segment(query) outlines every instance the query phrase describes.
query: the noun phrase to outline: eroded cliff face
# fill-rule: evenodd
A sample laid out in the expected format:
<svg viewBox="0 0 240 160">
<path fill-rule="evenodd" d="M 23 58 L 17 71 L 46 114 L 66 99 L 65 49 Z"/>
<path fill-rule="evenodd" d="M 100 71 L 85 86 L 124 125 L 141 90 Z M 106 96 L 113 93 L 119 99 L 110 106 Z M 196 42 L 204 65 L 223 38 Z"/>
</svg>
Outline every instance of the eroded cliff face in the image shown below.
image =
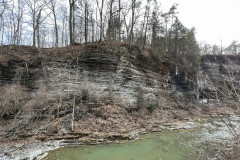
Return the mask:
<svg viewBox="0 0 240 160">
<path fill-rule="evenodd" d="M 162 78 L 160 75 L 160 69 L 156 68 L 156 72 L 152 71 L 148 65 L 142 66 L 139 61 L 143 58 L 141 55 L 135 55 L 131 56 L 119 54 L 105 53 L 90 53 L 92 52 L 66 60 L 60 58 L 59 60 L 51 60 L 47 61 L 45 66 L 47 71 L 47 84 L 50 93 L 54 96 L 58 96 L 62 89 L 62 95 L 70 94 L 82 97 L 81 100 L 84 105 L 90 105 L 111 104 L 113 103 L 131 105 L 137 105 L 140 90 L 143 90 L 144 97 L 148 100 L 148 104 L 156 100 L 156 96 L 161 85 Z M 143 62 L 147 64 L 147 61 Z"/>
<path fill-rule="evenodd" d="M 239 106 L 240 78 L 240 56 L 202 56 L 198 73 L 194 74 L 188 73 L 175 64 L 164 63 L 150 53 L 142 53 L 138 48 L 129 46 L 125 44 L 92 44 L 88 46 L 73 46 L 56 49 L 43 49 L 39 52 L 36 48 L 25 46 L 3 46 L 3 52 L 0 56 L 0 143 L 9 145 L 9 141 L 19 143 L 19 142 L 34 141 L 63 140 L 64 143 L 85 144 L 94 144 L 118 140 L 127 140 L 135 138 L 141 133 L 166 130 L 172 123 L 192 119 L 204 113 L 210 114 L 210 108 L 223 108 L 223 114 L 226 108 L 218 106 Z M 4 152 L 0 154 L 12 159 L 18 150 L 7 151 L 2 145 Z M 181 126 L 177 129 L 188 128 L 188 126 Z M 170 131 L 175 129 L 170 126 Z"/>
<path fill-rule="evenodd" d="M 52 49 L 42 49 L 40 53 L 35 48 L 23 46 L 19 49 L 19 46 L 4 46 L 4 53 L 0 58 L 0 86 L 1 116 L 3 124 L 0 129 L 5 136 L 9 136 L 19 133 L 19 137 L 23 137 L 41 134 L 52 134 L 58 132 L 64 133 L 70 131 L 72 122 L 74 119 L 74 129 L 89 132 L 103 131 L 108 132 L 130 131 L 150 125 L 154 125 L 153 121 L 161 121 L 177 118 L 185 117 L 197 97 L 194 95 L 195 89 L 193 81 L 188 79 L 187 75 L 173 64 L 162 63 L 158 58 L 151 54 L 144 55 L 138 48 L 129 46 L 124 44 L 115 46 L 94 44 L 86 47 L 82 46 L 71 46 L 66 48 Z M 99 106 L 107 106 L 107 110 Z M 11 125 L 7 126 L 10 121 Z"/>
<path fill-rule="evenodd" d="M 200 70 L 196 75 L 192 75 L 182 70 L 180 66 L 162 62 L 156 57 L 149 53 L 142 53 L 138 48 L 129 46 L 124 44 L 113 45 L 105 44 L 93 44 L 88 46 L 72 46 L 64 48 L 54 49 L 42 49 L 41 52 L 34 48 L 25 46 L 10 46 L 4 46 L 3 54 L 0 57 L 0 90 L 1 124 L 0 131 L 6 136 L 10 137 L 18 133 L 18 138 L 23 138 L 29 136 L 43 134 L 51 135 L 57 133 L 62 135 L 74 129 L 80 132 L 102 132 L 107 133 L 112 132 L 116 133 L 123 132 L 127 132 L 141 128 L 147 128 L 166 121 L 179 119 L 183 119 L 192 114 L 193 108 L 199 105 L 198 100 L 213 99 L 226 101 L 230 99 L 236 99 L 236 93 L 239 93 L 239 62 L 240 60 L 238 56 L 203 56 L 201 60 Z"/>
<path fill-rule="evenodd" d="M 77 49 L 74 53 L 65 53 L 71 56 L 67 56 L 60 52 L 54 55 L 55 50 L 43 51 L 41 56 L 34 50 L 28 55 L 28 59 L 24 60 L 24 51 L 15 51 L 15 55 L 8 54 L 8 56 L 12 56 L 7 62 L 0 64 L 0 88 L 7 84 L 19 84 L 27 88 L 29 92 L 37 93 L 39 88 L 44 87 L 49 97 L 66 97 L 75 96 L 79 98 L 78 100 L 85 105 L 90 105 L 113 104 L 111 103 L 130 105 L 135 106 L 142 105 L 146 107 L 157 102 L 162 90 L 168 90 L 183 96 L 193 92 L 193 84 L 190 83 L 183 72 L 178 70 L 174 65 L 161 63 L 155 56 L 144 56 L 139 50 L 120 45 L 119 52 L 93 51 L 88 51 L 84 53 L 78 53 Z M 17 57 L 18 55 L 22 55 L 22 57 Z"/>
<path fill-rule="evenodd" d="M 198 74 L 198 85 L 200 96 L 200 98 L 207 100 L 218 100 L 227 105 L 234 105 L 234 100 L 238 101 L 239 97 L 240 89 L 240 56 L 226 55 L 227 56 L 221 55 L 217 56 L 211 55 L 207 56 L 202 56 L 201 62 L 200 64 L 201 68 Z"/>
<path fill-rule="evenodd" d="M 88 105 L 114 104 L 121 104 L 139 107 L 147 107 L 150 105 L 155 105 L 161 95 L 162 90 L 174 91 L 180 95 L 185 95 L 192 92 L 191 84 L 185 78 L 184 73 L 172 73 L 170 68 L 164 75 L 161 70 L 161 65 L 151 63 L 152 60 L 138 53 L 135 55 L 120 54 L 104 53 L 93 53 L 91 52 L 71 59 L 66 60 L 60 59 L 56 61 L 56 59 L 47 61 L 45 66 L 47 73 L 47 81 L 46 83 L 49 89 L 49 93 L 54 96 L 59 96 L 60 91 L 63 95 L 70 94 L 80 96 L 83 104 Z"/>
</svg>

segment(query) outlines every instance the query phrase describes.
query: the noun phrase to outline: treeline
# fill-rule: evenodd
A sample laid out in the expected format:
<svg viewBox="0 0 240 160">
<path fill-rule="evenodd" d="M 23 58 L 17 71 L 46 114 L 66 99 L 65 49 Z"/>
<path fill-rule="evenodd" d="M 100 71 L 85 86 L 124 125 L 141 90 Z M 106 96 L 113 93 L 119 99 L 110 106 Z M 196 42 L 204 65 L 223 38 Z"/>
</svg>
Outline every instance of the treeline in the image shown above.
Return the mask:
<svg viewBox="0 0 240 160">
<path fill-rule="evenodd" d="M 206 43 L 202 43 L 200 46 L 201 50 L 201 54 L 204 55 L 240 55 L 240 43 L 238 42 L 239 41 L 233 40 L 230 45 L 225 47 L 226 46 L 218 45 L 213 45 Z"/>
<path fill-rule="evenodd" d="M 142 49 L 149 48 L 155 53 L 166 59 L 177 59 L 179 61 L 177 57 L 183 57 L 194 59 L 199 52 L 199 48 L 195 36 L 195 32 L 194 28 L 188 29 L 181 23 L 178 17 L 177 4 L 173 4 L 171 8 L 166 12 L 162 12 L 161 5 L 157 0 L 133 0 L 129 1 L 125 0 L 70 0 L 66 1 L 56 0 L 1 0 L 0 9 L 0 38 L 1 44 L 31 45 L 35 47 L 61 47 L 71 45 L 78 43 L 82 44 L 90 42 L 99 42 L 103 41 L 118 42 L 124 42 L 130 45 L 137 45 Z"/>
</svg>

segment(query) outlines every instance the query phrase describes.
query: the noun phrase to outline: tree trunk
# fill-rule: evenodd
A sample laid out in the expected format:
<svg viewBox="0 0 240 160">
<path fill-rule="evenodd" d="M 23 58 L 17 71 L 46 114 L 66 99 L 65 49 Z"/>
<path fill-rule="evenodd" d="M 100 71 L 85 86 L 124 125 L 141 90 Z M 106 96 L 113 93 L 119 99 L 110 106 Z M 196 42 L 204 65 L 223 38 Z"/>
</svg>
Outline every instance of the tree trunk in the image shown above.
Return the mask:
<svg viewBox="0 0 240 160">
<path fill-rule="evenodd" d="M 38 50 L 40 50 L 40 34 L 39 23 L 37 26 L 37 38 Z"/>
<path fill-rule="evenodd" d="M 55 36 L 56 40 L 55 47 L 58 47 L 58 40 L 59 42 L 58 37 L 58 30 L 57 23 L 55 10 L 53 10 L 54 19 L 55 31 Z"/>
<path fill-rule="evenodd" d="M 69 18 L 69 31 L 70 41 L 70 45 L 73 45 L 74 44 L 73 37 L 73 32 L 72 28 L 73 30 L 72 26 L 73 28 L 72 23 L 73 9 L 73 5 L 74 5 L 73 1 L 69 0 L 69 4 L 70 10 L 69 15 L 70 13 Z"/>
<path fill-rule="evenodd" d="M 102 41 L 103 35 L 103 10 L 104 0 L 102 0 L 102 3 L 100 11 L 100 43 Z"/>
<path fill-rule="evenodd" d="M 5 27 L 4 23 L 4 19 L 2 17 L 1 22 L 1 29 L 0 27 L 1 30 L 0 31 L 2 31 L 1 34 L 2 32 L 1 37 L 1 56 L 3 53 L 3 42 L 4 28 L 5 30 L 4 25 Z"/>
<path fill-rule="evenodd" d="M 95 33 L 94 32 L 94 27 L 95 29 L 94 25 L 94 21 L 92 16 L 91 18 L 92 24 L 92 42 L 94 42 L 94 35 Z"/>
<path fill-rule="evenodd" d="M 145 38 L 147 37 L 145 37 L 147 30 L 147 23 L 149 22 L 146 23 L 147 15 L 148 17 L 148 12 L 149 8 L 148 7 L 148 3 L 145 8 L 144 21 L 143 22 L 142 29 L 141 42 L 140 41 L 141 45 L 140 43 L 141 48 L 144 48 L 145 44 Z M 144 31 L 145 28 L 145 33 Z M 146 24 L 146 28 L 145 27 Z"/>
<path fill-rule="evenodd" d="M 63 48 L 64 44 L 64 32 L 65 24 L 65 20 L 64 18 L 62 23 L 63 25 L 62 33 L 62 37 L 60 38 L 62 38 L 62 42 L 61 43 Z"/>
<path fill-rule="evenodd" d="M 37 38 L 38 50 L 40 50 L 40 22 L 41 14 L 42 10 L 40 8 L 40 10 L 37 17 L 37 22 L 36 26 L 37 34 Z"/>
<path fill-rule="evenodd" d="M 17 26 L 17 36 L 16 37 L 17 45 L 19 45 L 20 39 L 20 34 L 21 36 L 20 31 L 21 33 L 20 29 L 21 23 L 20 25 L 21 21 L 21 18 L 19 16 Z"/>
<path fill-rule="evenodd" d="M 134 21 L 135 15 L 136 1 L 137 0 L 132 0 L 132 18 L 131 22 L 132 20 L 131 25 L 130 36 L 130 40 L 129 44 L 133 44 L 133 37 L 134 39 L 133 35 Z"/>
<path fill-rule="evenodd" d="M 86 2 L 85 5 L 85 18 L 84 16 L 85 20 L 85 46 L 87 44 L 88 40 L 88 6 Z"/>
<path fill-rule="evenodd" d="M 33 14 L 33 27 L 32 25 L 33 29 L 33 47 L 36 47 L 36 41 L 35 43 L 36 37 L 35 39 L 36 34 L 36 30 L 35 21 L 35 11 Z"/>
<path fill-rule="evenodd" d="M 119 15 L 118 19 L 119 17 L 119 23 L 118 21 L 119 25 L 119 30 L 118 35 L 119 33 L 118 37 L 119 39 L 117 40 L 121 41 L 121 0 L 119 0 L 119 11 L 118 15 L 119 13 L 118 17 Z"/>
<path fill-rule="evenodd" d="M 145 28 L 145 32 L 144 37 L 143 46 L 147 45 L 146 44 L 147 34 L 148 25 L 148 21 L 149 19 L 147 15 L 146 25 Z"/>
<path fill-rule="evenodd" d="M 72 13 L 72 32 L 73 36 L 72 34 L 73 42 L 74 44 L 76 39 L 75 35 L 76 37 L 75 30 L 75 23 L 76 25 L 75 20 L 75 7 L 73 4 L 73 6 L 72 10 L 73 8 Z"/>
<path fill-rule="evenodd" d="M 98 38 L 98 25 L 97 25 L 96 26 L 96 32 L 95 30 L 96 34 L 96 38 L 95 38 L 97 42 Z M 97 14 L 97 8 L 96 11 L 96 21 L 95 19 L 96 23 L 97 24 L 98 21 Z"/>
<path fill-rule="evenodd" d="M 112 21 L 113 17 L 112 19 L 113 15 L 113 12 L 112 12 L 114 0 L 111 0 L 110 3 L 109 16 L 108 27 L 107 36 L 109 40 L 113 39 L 113 33 L 114 35 L 113 30 L 113 21 L 112 23 L 113 19 Z"/>
</svg>

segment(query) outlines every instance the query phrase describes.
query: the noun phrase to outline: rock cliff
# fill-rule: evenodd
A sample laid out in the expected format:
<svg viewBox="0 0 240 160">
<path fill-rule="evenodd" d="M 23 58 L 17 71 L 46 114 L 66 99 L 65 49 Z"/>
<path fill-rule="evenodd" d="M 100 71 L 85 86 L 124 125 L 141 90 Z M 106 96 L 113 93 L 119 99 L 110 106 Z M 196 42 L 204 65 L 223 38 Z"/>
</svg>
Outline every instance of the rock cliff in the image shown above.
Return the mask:
<svg viewBox="0 0 240 160">
<path fill-rule="evenodd" d="M 180 95 L 192 94 L 193 88 L 193 84 L 188 81 L 183 71 L 178 71 L 175 65 L 161 63 L 160 60 L 152 55 L 145 56 L 136 48 L 123 45 L 117 48 L 117 51 L 92 49 L 92 46 L 81 52 L 77 48 L 73 49 L 69 48 L 64 51 L 51 49 L 43 51 L 40 56 L 35 49 L 29 48 L 24 50 L 24 48 L 19 51 L 15 48 L 9 50 L 7 54 L 2 56 L 2 61 L 6 60 L 0 64 L 0 88 L 7 84 L 19 84 L 25 87 L 28 91 L 34 94 L 38 92 L 39 88 L 44 87 L 50 97 L 62 97 L 77 96 L 79 101 L 85 105 L 90 105 L 111 104 L 113 103 L 137 106 L 141 103 L 146 107 L 156 102 L 162 90 L 170 90 Z"/>
<path fill-rule="evenodd" d="M 229 105 L 233 104 L 233 99 L 237 100 L 239 99 L 240 87 L 240 83 L 239 85 L 240 79 L 240 56 L 226 55 L 220 55 L 216 56 L 212 55 L 207 55 L 209 56 L 202 56 L 201 63 L 200 62 L 201 69 L 198 74 L 198 83 L 200 94 L 200 98 L 211 100 L 221 100 L 221 102 L 225 102 Z"/>
<path fill-rule="evenodd" d="M 192 114 L 198 104 L 198 99 L 216 99 L 216 90 L 221 94 L 224 90 L 220 86 L 225 84 L 232 89 L 230 93 L 239 92 L 239 87 L 234 90 L 231 86 L 231 79 L 226 80 L 229 76 L 229 70 L 235 79 L 233 83 L 238 85 L 239 79 L 238 71 L 236 67 L 239 62 L 239 57 L 231 56 L 227 57 L 221 56 L 203 56 L 201 60 L 199 73 L 193 75 L 181 69 L 181 67 L 174 64 L 162 62 L 160 59 L 149 52 L 142 52 L 136 47 L 132 47 L 125 44 L 100 44 L 96 43 L 85 46 L 71 46 L 63 48 L 53 49 L 42 49 L 39 51 L 35 48 L 24 46 L 3 46 L 3 55 L 0 55 L 0 105 L 1 125 L 0 130 L 3 136 L 2 140 L 7 137 L 12 137 L 25 138 L 29 136 L 45 134 L 50 136 L 56 133 L 59 135 L 65 135 L 71 130 L 88 133 L 102 132 L 105 133 L 126 133 L 137 129 L 153 127 L 161 123 L 176 119 L 183 119 Z M 216 86 L 213 84 L 221 84 Z"/>
</svg>

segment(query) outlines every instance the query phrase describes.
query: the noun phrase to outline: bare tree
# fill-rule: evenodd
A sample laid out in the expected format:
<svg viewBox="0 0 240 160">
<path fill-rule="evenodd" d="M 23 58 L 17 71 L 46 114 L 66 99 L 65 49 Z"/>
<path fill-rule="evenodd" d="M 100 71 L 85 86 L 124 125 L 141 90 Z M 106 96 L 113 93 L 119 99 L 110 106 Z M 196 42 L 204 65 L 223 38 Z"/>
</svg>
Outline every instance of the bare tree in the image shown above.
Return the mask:
<svg viewBox="0 0 240 160">
<path fill-rule="evenodd" d="M 84 27 L 84 31 L 85 35 L 84 33 L 85 37 L 85 44 L 87 44 L 88 40 L 88 26 L 89 18 L 88 20 L 89 12 L 89 5 L 87 1 L 88 0 L 85 0 L 84 5 L 84 19 L 85 23 Z"/>
<path fill-rule="evenodd" d="M 4 0 L 0 2 L 0 18 L 2 19 L 5 9 L 6 11 L 7 5 L 7 1 L 4 1 Z"/>
<path fill-rule="evenodd" d="M 151 24 L 152 28 L 152 35 L 151 46 L 153 50 L 155 50 L 158 33 L 160 27 L 159 26 L 159 21 L 158 17 L 160 17 L 159 7 L 157 3 L 157 1 L 155 1 L 154 4 L 154 8 L 152 12 Z M 147 22 L 148 24 L 148 21 Z"/>
<path fill-rule="evenodd" d="M 129 44 L 133 44 L 134 40 L 134 27 L 137 20 L 140 16 L 140 11 L 137 11 L 137 9 L 139 9 L 141 5 L 141 1 L 133 0 L 131 2 L 131 23 L 130 27 L 131 25 L 130 31 Z M 137 13 L 139 14 L 136 14 Z"/>
<path fill-rule="evenodd" d="M 122 14 L 123 12 L 123 21 L 125 26 L 126 34 L 126 40 L 130 39 L 129 38 L 130 25 L 127 23 L 127 18 L 130 11 L 130 8 L 126 7 L 123 11 Z"/>
<path fill-rule="evenodd" d="M 42 12 L 42 8 L 41 8 L 38 13 L 36 21 L 36 26 L 37 36 L 37 40 L 38 48 L 40 48 L 40 20 Z"/>
<path fill-rule="evenodd" d="M 109 0 L 109 12 L 108 27 L 107 34 L 107 38 L 112 39 L 113 37 L 113 6 L 114 0 Z"/>
<path fill-rule="evenodd" d="M 74 26 L 73 28 L 74 24 L 73 20 L 74 18 L 73 19 L 74 15 L 74 7 L 77 0 L 69 0 L 69 32 L 70 36 L 69 34 L 70 38 L 70 45 L 73 45 L 75 43 L 74 36 Z"/>
<path fill-rule="evenodd" d="M 53 15 L 54 26 L 55 34 L 55 41 L 56 39 L 55 47 L 58 47 L 59 45 L 59 37 L 58 32 L 57 17 L 57 11 L 58 1 L 56 0 L 50 0 L 49 3 L 47 1 L 47 5 L 48 7 L 51 11 Z"/>
<path fill-rule="evenodd" d="M 91 20 L 92 28 L 92 42 L 94 42 L 94 39 L 95 35 L 94 37 L 95 33 L 95 29 L 94 31 L 95 27 L 94 25 L 95 25 L 93 16 L 91 16 Z"/>
<path fill-rule="evenodd" d="M 4 17 L 4 13 L 7 7 L 7 2 L 5 1 L 1 1 L 0 4 L 0 30 L 2 34 L 0 35 L 1 37 L 1 46 L 3 46 L 3 39 L 4 27 L 5 25 L 3 15 Z M 2 51 L 3 47 L 1 47 L 1 55 L 3 51 L 3 49 Z"/>
<path fill-rule="evenodd" d="M 228 54 L 232 54 L 236 55 L 240 54 L 240 44 L 237 42 L 239 41 L 233 40 L 231 44 L 225 49 Z"/>
<path fill-rule="evenodd" d="M 59 7 L 59 11 L 58 15 L 59 21 L 61 25 L 59 27 L 60 31 L 58 32 L 61 32 L 61 46 L 65 46 L 67 45 L 68 37 L 67 32 L 68 34 L 67 26 L 68 22 L 67 18 L 68 16 L 66 15 L 67 11 L 67 7 L 63 5 L 60 5 Z"/>
<path fill-rule="evenodd" d="M 121 0 L 119 0 L 118 3 L 118 16 L 119 26 L 118 31 L 119 29 L 118 33 L 119 33 L 118 37 L 119 39 L 117 40 L 121 41 L 121 8 L 122 10 L 121 5 Z"/>
<path fill-rule="evenodd" d="M 14 16 L 16 17 L 16 27 L 14 27 L 14 31 L 13 44 L 17 44 L 18 45 L 20 44 L 21 36 L 21 27 L 23 18 L 24 10 L 24 2 L 23 4 L 21 0 L 18 0 L 17 3 L 17 10 Z"/>
<path fill-rule="evenodd" d="M 135 14 L 136 4 L 136 0 L 132 0 L 131 7 L 132 13 L 131 26 L 130 35 L 129 44 L 133 44 L 133 37 L 134 39 L 133 35 L 134 23 Z"/>
<path fill-rule="evenodd" d="M 33 37 L 32 35 L 33 41 L 33 47 L 36 47 L 36 35 L 37 29 L 39 32 L 39 27 L 40 23 L 41 13 L 43 9 L 44 5 L 43 1 L 33 0 L 24 0 L 29 9 L 30 9 L 30 13 L 32 21 Z"/>
<path fill-rule="evenodd" d="M 150 6 L 151 0 L 147 0 L 147 5 L 146 3 L 145 9 L 144 20 L 142 26 L 141 43 L 142 44 L 140 44 L 143 49 L 146 43 L 146 40 L 148 25 L 149 16 L 150 12 Z"/>
<path fill-rule="evenodd" d="M 102 32 L 104 32 L 103 25 L 103 14 L 104 0 L 101 0 L 101 5 L 100 7 L 99 2 L 100 1 L 96 0 L 98 9 L 99 9 L 100 19 L 100 40 L 99 41 L 101 42 L 103 38 L 104 33 Z"/>
</svg>

